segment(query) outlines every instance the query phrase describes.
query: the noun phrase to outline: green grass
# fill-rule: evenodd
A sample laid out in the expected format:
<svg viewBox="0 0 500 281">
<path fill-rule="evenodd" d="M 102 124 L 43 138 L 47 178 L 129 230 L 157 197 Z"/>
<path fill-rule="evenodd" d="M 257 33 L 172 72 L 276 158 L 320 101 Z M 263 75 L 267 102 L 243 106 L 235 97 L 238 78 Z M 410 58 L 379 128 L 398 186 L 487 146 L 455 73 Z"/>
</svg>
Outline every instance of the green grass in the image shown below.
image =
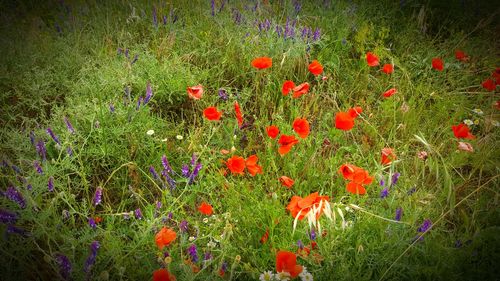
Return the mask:
<svg viewBox="0 0 500 281">
<path fill-rule="evenodd" d="M 498 12 L 482 2 L 456 1 L 443 5 L 411 1 L 347 1 L 302 1 L 301 10 L 296 14 L 293 1 L 260 1 L 257 10 L 251 10 L 258 1 L 230 1 L 212 18 L 210 1 L 196 1 L 188 6 L 184 1 L 153 2 L 147 1 L 77 1 L 45 3 L 1 1 L 0 96 L 1 191 L 15 185 L 27 202 L 24 210 L 8 198 L 0 197 L 0 207 L 20 215 L 15 225 L 29 233 L 28 237 L 7 233 L 0 242 L 0 273 L 3 280 L 54 280 L 60 278 L 57 254 L 66 255 L 72 264 L 72 280 L 85 280 L 84 268 L 92 241 L 101 243 L 89 277 L 93 280 L 151 280 L 152 272 L 165 266 L 180 280 L 257 280 L 262 272 L 274 269 L 277 250 L 298 251 L 297 240 L 310 245 L 308 220 L 299 221 L 294 231 L 294 219 L 285 209 L 293 195 L 304 197 L 315 191 L 328 196 L 337 220 L 319 219 L 325 235 L 318 233 L 317 246 L 308 257 L 296 259 L 318 280 L 495 280 L 497 276 L 499 213 L 499 145 L 497 100 L 499 91 L 488 92 L 480 85 L 498 66 Z M 293 135 L 292 123 L 297 116 L 308 119 L 312 132 L 282 158 L 277 152 L 277 140 L 269 139 L 264 128 L 271 124 L 278 126 L 282 134 Z M 177 174 L 195 153 L 203 166 L 194 184 L 176 175 L 177 187 L 171 191 L 164 180 L 154 180 L 148 169 L 151 165 L 160 173 L 164 154 Z M 347 162 L 365 168 L 375 179 L 364 196 L 349 194 L 338 168 Z M 252 176 L 221 175 L 226 160 L 234 154 L 245 158 L 256 153 L 264 173 Z M 471 126 L 473 153 L 459 151 L 451 127 L 466 119 L 478 120 Z M 335 113 L 360 105 L 364 109 L 351 132 L 335 129 Z M 311 92 L 295 100 L 280 93 L 284 80 L 311 83 Z M 161 252 L 155 244 L 155 233 L 165 225 L 177 231 L 177 240 Z M 365 54 L 369 51 L 378 54 L 381 64 L 394 63 L 395 71 L 391 76 L 366 65 Z M 386 199 L 380 199 L 379 179 L 388 182 L 396 171 L 402 174 Z M 285 26 L 287 20 L 296 21 L 295 39 L 277 37 L 275 25 Z M 321 28 L 321 39 L 308 44 L 300 38 L 302 27 Z M 200 271 L 196 273 L 185 262 L 189 257 L 187 249 L 193 244 L 197 245 Z M 386 167 L 380 164 L 380 152 L 383 147 L 393 147 L 398 159 Z M 273 58 L 273 67 L 263 70 L 252 69 L 250 62 L 261 55 Z M 201 112 L 210 105 L 224 112 L 221 122 L 207 121 Z M 324 66 L 326 81 L 309 73 L 306 66 L 315 58 Z M 233 102 L 238 100 L 249 127 L 239 130 L 234 114 Z M 196 102 L 187 98 L 186 87 L 203 84 L 204 97 Z M 30 141 L 30 131 L 47 147 L 47 161 L 43 161 Z M 137 98 L 144 95 L 149 80 L 154 94 L 150 102 L 136 110 Z M 212 216 L 201 215 L 196 208 L 205 200 L 215 208 Z M 417 243 L 418 229 L 426 218 L 434 225 Z M 442 73 L 431 69 L 431 59 L 440 56 L 446 63 Z M 292 189 L 286 189 L 277 181 L 283 174 L 296 180 Z M 96 207 L 91 202 L 98 185 L 104 189 L 102 203 Z M 456 60 L 453 53 L 459 48 L 471 56 L 467 64 Z M 271 21 L 270 31 L 259 32 L 255 22 Z M 93 230 L 88 224 L 88 217 L 100 217 L 104 220 Z M 380 94 L 395 86 L 399 92 L 387 100 Z M 61 140 L 59 147 L 44 130 L 50 127 Z M 229 101 L 222 101 L 216 93 L 220 87 L 228 91 Z M 141 208 L 142 220 L 122 215 Z M 401 223 L 393 222 L 397 207 L 404 209 Z M 63 117 L 68 117 L 77 133 L 71 134 L 66 128 Z M 48 192 L 48 178 L 54 177 L 55 192 Z M 44 172 L 38 175 L 32 164 L 39 160 Z M 188 233 L 181 233 L 179 223 L 188 221 Z M 270 237 L 264 245 L 258 242 L 267 229 Z M 158 15 L 158 28 L 152 22 L 153 5 Z M 166 265 L 162 254 L 168 251 L 173 261 Z M 228 264 L 224 277 L 218 276 L 223 262 Z M 422 150 L 429 154 L 425 162 L 416 155 Z M 118 48 L 129 50 L 130 58 L 116 52 Z M 213 256 L 206 263 L 202 262 L 205 251 Z M 235 22 L 236 10 L 243 16 L 240 24 Z M 0 224 L 0 232 L 7 232 L 8 224 Z M 156 201 L 163 202 L 160 211 L 155 210 Z M 12 164 L 22 169 L 18 175 L 12 168 Z M 127 86 L 130 90 L 130 100 L 123 91 Z M 167 25 L 162 25 L 162 15 L 167 15 Z M 481 116 L 471 110 L 478 108 L 484 112 Z M 219 150 L 235 150 L 226 156 Z M 178 18 L 173 24 L 170 10 Z"/>
</svg>

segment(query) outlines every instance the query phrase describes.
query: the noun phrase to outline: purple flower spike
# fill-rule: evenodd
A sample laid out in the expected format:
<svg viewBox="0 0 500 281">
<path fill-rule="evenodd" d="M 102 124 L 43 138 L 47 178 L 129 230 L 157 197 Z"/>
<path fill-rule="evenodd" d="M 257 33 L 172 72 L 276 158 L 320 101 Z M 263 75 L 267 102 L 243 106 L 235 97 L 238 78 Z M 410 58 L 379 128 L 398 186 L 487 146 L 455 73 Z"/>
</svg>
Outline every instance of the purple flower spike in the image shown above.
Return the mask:
<svg viewBox="0 0 500 281">
<path fill-rule="evenodd" d="M 300 240 L 298 240 L 297 243 L 298 248 L 302 250 L 304 247 L 304 245 L 302 241 Z"/>
<path fill-rule="evenodd" d="M 89 226 L 93 229 L 96 229 L 97 226 L 95 221 L 94 218 L 90 217 L 88 218 L 88 222 Z"/>
<path fill-rule="evenodd" d="M 71 264 L 69 260 L 65 255 L 59 254 L 55 257 L 56 262 L 59 264 L 59 272 L 61 276 L 64 280 L 69 280 L 72 269 L 72 268 Z"/>
<path fill-rule="evenodd" d="M 146 105 L 151 99 L 153 94 L 151 86 L 149 81 L 148 81 L 146 89 L 146 96 L 145 96 L 143 104 Z"/>
<path fill-rule="evenodd" d="M 214 17 L 215 15 L 215 0 L 211 0 L 211 16 Z"/>
<path fill-rule="evenodd" d="M 138 58 L 138 54 L 136 54 L 131 62 L 131 66 L 132 65 L 137 62 Z"/>
<path fill-rule="evenodd" d="M 169 164 L 167 157 L 164 154 L 161 159 L 162 159 L 162 164 L 164 168 L 164 170 L 168 173 L 172 173 L 172 169 L 170 165 Z"/>
<path fill-rule="evenodd" d="M 33 131 L 30 131 L 29 138 L 30 136 L 30 141 L 32 145 L 35 145 L 35 135 Z"/>
<path fill-rule="evenodd" d="M 66 126 L 68 130 L 71 134 L 75 134 L 75 131 L 72 125 L 67 117 L 64 117 L 64 119 Z"/>
<path fill-rule="evenodd" d="M 23 229 L 17 227 L 13 225 L 8 225 L 7 228 L 7 233 L 10 234 L 17 234 L 21 236 L 25 237 L 29 236 L 30 233 Z"/>
<path fill-rule="evenodd" d="M 188 222 L 185 220 L 184 220 L 180 222 L 179 227 L 180 231 L 183 232 L 187 232 L 188 230 Z"/>
<path fill-rule="evenodd" d="M 385 186 L 385 182 L 384 179 L 381 179 L 379 183 L 380 186 Z"/>
<path fill-rule="evenodd" d="M 416 230 L 419 232 L 423 232 L 421 233 L 428 231 L 428 230 L 432 225 L 432 223 L 430 219 L 425 219 L 421 226 Z"/>
<path fill-rule="evenodd" d="M 88 278 L 92 267 L 95 263 L 98 249 L 100 248 L 100 245 L 98 241 L 93 241 L 90 246 L 90 253 L 88 257 L 84 266 L 84 271 L 87 275 Z"/>
<path fill-rule="evenodd" d="M 389 192 L 390 191 L 386 188 L 385 188 L 381 191 L 380 196 L 380 198 L 384 199 L 385 198 L 388 196 Z"/>
<path fill-rule="evenodd" d="M 190 174 L 190 170 L 188 165 L 186 164 L 184 164 L 181 169 L 181 173 L 183 177 L 188 178 Z"/>
<path fill-rule="evenodd" d="M 158 180 L 159 178 L 159 176 L 154 167 L 151 165 L 149 168 L 149 170 L 155 180 Z"/>
<path fill-rule="evenodd" d="M 140 208 L 139 208 L 135 210 L 134 213 L 135 218 L 139 220 L 142 220 L 143 216 Z"/>
<path fill-rule="evenodd" d="M 47 151 L 43 140 L 39 140 L 36 144 L 36 148 L 37 152 L 42 159 L 43 162 L 44 160 L 45 162 L 46 158 Z"/>
<path fill-rule="evenodd" d="M 53 192 L 54 190 L 54 178 L 51 176 L 48 181 L 48 190 L 49 192 Z"/>
<path fill-rule="evenodd" d="M 73 151 L 71 147 L 72 146 L 68 146 L 66 150 L 66 151 L 69 157 L 70 155 L 70 157 L 73 156 Z"/>
<path fill-rule="evenodd" d="M 155 27 L 158 27 L 157 14 L 156 7 L 153 6 L 153 23 Z"/>
<path fill-rule="evenodd" d="M 192 184 L 197 176 L 199 172 L 202 168 L 202 164 L 200 162 L 198 163 L 197 163 L 190 177 L 189 176 L 189 180 L 188 184 Z"/>
<path fill-rule="evenodd" d="M 138 98 L 136 108 L 136 110 L 139 110 L 140 108 L 141 102 L 143 102 L 143 97 L 141 96 L 139 97 Z"/>
<path fill-rule="evenodd" d="M 208 261 L 208 260 L 212 259 L 212 254 L 210 252 L 206 252 L 204 255 L 204 261 Z"/>
<path fill-rule="evenodd" d="M 391 186 L 396 184 L 397 183 L 399 178 L 401 174 L 397 172 L 392 175 L 391 184 L 392 182 Z"/>
<path fill-rule="evenodd" d="M 400 221 L 402 216 L 403 209 L 400 207 L 399 206 L 396 210 L 395 220 L 398 221 Z"/>
<path fill-rule="evenodd" d="M 314 229 L 315 228 L 312 228 L 309 234 L 310 238 L 310 240 L 314 241 L 316 238 L 316 233 Z"/>
<path fill-rule="evenodd" d="M 94 195 L 93 201 L 93 205 L 96 206 L 100 204 L 102 200 L 102 191 L 103 191 L 101 187 L 97 187 Z"/>
<path fill-rule="evenodd" d="M 408 189 L 407 195 L 412 195 L 415 191 L 416 193 L 416 187 L 415 186 L 413 187 L 409 190 Z"/>
<path fill-rule="evenodd" d="M 46 129 L 47 134 L 51 137 L 54 141 L 55 142 L 60 145 L 61 145 L 61 144 L 58 138 L 54 133 L 50 127 Z"/>
<path fill-rule="evenodd" d="M 16 174 L 21 174 L 21 172 L 22 172 L 20 168 L 15 165 L 12 165 L 11 167 L 14 171 Z"/>
<path fill-rule="evenodd" d="M 113 104 L 111 102 L 109 105 L 109 109 L 111 113 L 114 113 L 115 112 L 115 108 Z"/>
<path fill-rule="evenodd" d="M 25 209 L 26 207 L 26 202 L 22 195 L 15 187 L 11 186 L 10 185 L 4 193 L 2 194 L 10 200 L 18 204 L 18 205 L 21 209 Z"/>
<path fill-rule="evenodd" d="M 188 254 L 190 255 L 191 259 L 192 262 L 195 263 L 198 261 L 198 257 L 197 248 L 195 244 L 192 244 L 188 249 Z"/>
<path fill-rule="evenodd" d="M 42 168 L 39 163 L 39 162 L 35 160 L 34 162 L 34 166 L 38 174 L 43 174 L 43 172 Z"/>
<path fill-rule="evenodd" d="M 14 213 L 7 210 L 1 209 L 0 210 L 0 223 L 7 224 L 12 224 L 16 223 L 17 219 L 18 219 L 18 215 Z"/>
</svg>

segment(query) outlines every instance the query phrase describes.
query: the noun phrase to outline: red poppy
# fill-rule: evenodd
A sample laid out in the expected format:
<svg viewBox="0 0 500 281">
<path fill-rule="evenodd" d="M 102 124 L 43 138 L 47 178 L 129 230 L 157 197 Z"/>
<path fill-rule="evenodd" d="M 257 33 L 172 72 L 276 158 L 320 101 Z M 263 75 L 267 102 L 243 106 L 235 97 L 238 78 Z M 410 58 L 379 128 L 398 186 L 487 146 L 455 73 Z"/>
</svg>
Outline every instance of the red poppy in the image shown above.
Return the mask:
<svg viewBox="0 0 500 281">
<path fill-rule="evenodd" d="M 396 93 L 397 93 L 397 89 L 396 88 L 392 88 L 383 93 L 383 97 L 387 98 L 390 97 Z"/>
<path fill-rule="evenodd" d="M 348 114 L 353 118 L 355 118 L 360 115 L 363 111 L 361 107 L 357 106 L 348 110 Z"/>
<path fill-rule="evenodd" d="M 244 174 L 245 164 L 245 160 L 244 158 L 239 156 L 233 155 L 231 158 L 226 161 L 226 165 L 233 175 L 234 174 L 238 174 L 242 175 Z"/>
<path fill-rule="evenodd" d="M 176 232 L 173 230 L 164 226 L 155 236 L 155 241 L 157 245 L 160 250 L 167 246 L 176 239 Z"/>
<path fill-rule="evenodd" d="M 322 73 L 323 71 L 323 67 L 317 60 L 313 60 L 313 62 L 308 66 L 308 70 L 314 75 L 316 76 Z"/>
<path fill-rule="evenodd" d="M 252 66 L 258 69 L 264 69 L 268 68 L 272 66 L 272 59 L 268 57 L 258 57 L 260 58 L 256 58 L 251 62 Z"/>
<path fill-rule="evenodd" d="M 360 184 L 353 182 L 349 182 L 347 185 L 347 191 L 353 194 L 357 194 L 362 195 L 366 194 L 366 189 Z"/>
<path fill-rule="evenodd" d="M 207 215 L 211 215 L 213 213 L 213 209 L 211 205 L 205 202 L 202 202 L 198 209 L 202 214 Z"/>
<path fill-rule="evenodd" d="M 366 59 L 368 66 L 373 67 L 378 66 L 379 64 L 379 59 L 376 55 L 371 52 L 367 52 L 366 55 Z"/>
<path fill-rule="evenodd" d="M 305 82 L 297 86 L 292 89 L 293 93 L 292 97 L 295 98 L 297 98 L 305 94 L 309 91 L 309 83 Z"/>
<path fill-rule="evenodd" d="M 269 235 L 269 229 L 266 229 L 266 231 L 262 237 L 260 238 L 260 242 L 261 244 L 265 244 L 267 242 Z"/>
<path fill-rule="evenodd" d="M 238 122 L 239 127 L 241 127 L 243 123 L 243 116 L 241 110 L 241 109 L 238 102 L 236 101 L 235 100 L 234 106 L 236 117 L 236 118 Z"/>
<path fill-rule="evenodd" d="M 177 278 L 168 271 L 168 270 L 161 268 L 163 269 L 159 269 L 153 272 L 153 281 L 175 281 L 176 279 Z"/>
<path fill-rule="evenodd" d="M 219 112 L 216 107 L 207 107 L 204 111 L 203 113 L 206 119 L 213 121 L 217 121 L 220 120 L 221 114 L 222 116 L 222 112 Z"/>
<path fill-rule="evenodd" d="M 202 98 L 203 92 L 203 86 L 201 85 L 196 85 L 198 86 L 187 87 L 187 91 L 188 95 L 191 99 L 198 100 Z"/>
<path fill-rule="evenodd" d="M 391 64 L 384 64 L 383 68 L 382 69 L 383 72 L 387 74 L 389 74 L 393 73 L 394 69 L 394 66 Z"/>
<path fill-rule="evenodd" d="M 353 117 L 347 112 L 337 112 L 335 118 L 335 127 L 338 129 L 347 131 L 352 129 L 354 126 L 354 117 Z"/>
<path fill-rule="evenodd" d="M 361 169 L 359 167 L 349 164 L 344 164 L 340 167 L 339 172 L 340 173 L 341 173 L 346 180 L 352 180 L 354 175 L 354 173 L 357 169 Z"/>
<path fill-rule="evenodd" d="M 290 189 L 293 185 L 294 184 L 294 180 L 286 176 L 283 176 L 279 178 L 279 180 L 283 186 L 284 186 Z"/>
<path fill-rule="evenodd" d="M 262 174 L 262 166 L 257 165 L 258 158 L 256 155 L 252 155 L 248 157 L 245 162 L 246 167 L 251 175 L 251 176 L 255 176 L 257 174 Z"/>
<path fill-rule="evenodd" d="M 279 131 L 280 132 L 278 127 L 273 125 L 266 127 L 267 134 L 270 138 L 274 139 L 275 138 L 279 135 Z"/>
<path fill-rule="evenodd" d="M 453 132 L 456 138 L 461 139 L 461 138 L 468 139 L 475 139 L 476 137 L 469 132 L 469 127 L 466 125 L 462 123 L 458 124 L 460 125 L 452 126 L 452 128 Z"/>
<path fill-rule="evenodd" d="M 371 184 L 373 181 L 373 177 L 371 177 L 367 171 L 361 168 L 359 168 L 354 172 L 352 182 L 354 182 L 358 184 L 365 185 Z"/>
<path fill-rule="evenodd" d="M 281 156 L 283 156 L 289 152 L 293 146 L 299 142 L 292 134 L 291 136 L 285 135 L 281 135 L 279 140 L 278 141 L 279 145 L 280 144 L 278 151 Z"/>
<path fill-rule="evenodd" d="M 287 96 L 289 93 L 295 86 L 294 82 L 289 80 L 287 80 L 283 83 L 282 90 L 282 94 L 285 96 Z"/>
<path fill-rule="evenodd" d="M 434 68 L 434 69 L 439 71 L 443 71 L 444 67 L 444 63 L 442 59 L 440 58 L 433 58 L 432 61 L 432 68 Z"/>
<path fill-rule="evenodd" d="M 276 259 L 276 270 L 278 273 L 285 272 L 289 274 L 291 278 L 295 278 L 296 277 L 302 272 L 303 268 L 302 266 L 298 265 L 297 266 L 296 255 L 292 252 L 284 251 L 280 250 L 277 254 Z"/>
<path fill-rule="evenodd" d="M 489 91 L 494 91 L 496 88 L 496 84 L 492 79 L 488 79 L 483 82 L 482 83 L 482 87 Z"/>
<path fill-rule="evenodd" d="M 293 218 L 297 218 L 299 220 L 303 220 L 307 215 L 313 206 L 318 207 L 321 203 L 321 201 L 329 201 L 329 196 L 319 196 L 318 192 L 311 193 L 311 194 L 304 198 L 302 198 L 299 196 L 293 196 L 290 201 L 286 208 L 289 211 Z M 316 219 L 319 219 L 322 213 L 323 209 L 325 205 L 323 202 L 321 211 L 316 214 Z"/>
<path fill-rule="evenodd" d="M 306 138 L 309 134 L 310 130 L 308 121 L 305 119 L 300 118 L 296 118 L 293 123 L 293 128 L 296 133 L 302 138 Z"/>
<path fill-rule="evenodd" d="M 343 174 L 344 179 L 352 181 L 347 184 L 347 191 L 354 194 L 359 194 L 361 195 L 366 193 L 366 190 L 363 185 L 368 185 L 372 183 L 374 178 L 369 175 L 367 171 L 361 168 L 351 164 L 344 164 L 339 168 L 339 173 Z"/>
<path fill-rule="evenodd" d="M 392 161 L 396 159 L 396 156 L 392 148 L 383 148 L 381 154 L 381 164 L 384 165 L 390 164 Z"/>
<path fill-rule="evenodd" d="M 469 58 L 466 54 L 466 53 L 460 50 L 456 50 L 455 52 L 455 56 L 457 60 L 464 62 L 466 62 Z"/>
</svg>

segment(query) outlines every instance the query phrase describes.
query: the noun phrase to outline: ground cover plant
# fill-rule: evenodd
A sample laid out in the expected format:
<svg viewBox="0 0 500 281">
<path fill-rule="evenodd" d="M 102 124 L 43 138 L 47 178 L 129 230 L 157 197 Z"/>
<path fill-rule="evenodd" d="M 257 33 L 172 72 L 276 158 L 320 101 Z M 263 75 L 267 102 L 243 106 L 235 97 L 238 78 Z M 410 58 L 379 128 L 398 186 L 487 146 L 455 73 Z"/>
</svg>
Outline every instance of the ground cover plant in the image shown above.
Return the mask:
<svg viewBox="0 0 500 281">
<path fill-rule="evenodd" d="M 249 0 L 175 1 L 2 1 L 0 49 L 1 134 L 0 223 L 1 239 L 0 280 L 427 280 L 495 280 L 499 276 L 499 161 L 500 63 L 498 59 L 498 7 L 475 1 L 348 1 Z"/>
</svg>

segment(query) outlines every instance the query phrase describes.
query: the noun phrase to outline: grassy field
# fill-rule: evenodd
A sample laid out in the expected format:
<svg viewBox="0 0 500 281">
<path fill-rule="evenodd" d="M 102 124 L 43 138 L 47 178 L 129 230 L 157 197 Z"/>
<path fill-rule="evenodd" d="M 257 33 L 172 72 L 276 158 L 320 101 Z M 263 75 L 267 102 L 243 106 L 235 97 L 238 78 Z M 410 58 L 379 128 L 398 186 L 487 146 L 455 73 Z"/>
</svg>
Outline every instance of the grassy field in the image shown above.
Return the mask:
<svg viewBox="0 0 500 281">
<path fill-rule="evenodd" d="M 500 108 L 499 6 L 473 1 L 331 1 L 267 0 L 227 1 L 58 1 L 0 1 L 0 101 L 0 147 L 1 153 L 0 206 L 0 280 L 288 280 L 498 280 L 500 255 L 499 162 Z M 273 65 L 255 64 L 262 57 L 270 58 Z M 295 83 L 289 94 L 283 89 L 286 80 Z M 298 85 L 308 83 L 308 91 Z"/>
</svg>

